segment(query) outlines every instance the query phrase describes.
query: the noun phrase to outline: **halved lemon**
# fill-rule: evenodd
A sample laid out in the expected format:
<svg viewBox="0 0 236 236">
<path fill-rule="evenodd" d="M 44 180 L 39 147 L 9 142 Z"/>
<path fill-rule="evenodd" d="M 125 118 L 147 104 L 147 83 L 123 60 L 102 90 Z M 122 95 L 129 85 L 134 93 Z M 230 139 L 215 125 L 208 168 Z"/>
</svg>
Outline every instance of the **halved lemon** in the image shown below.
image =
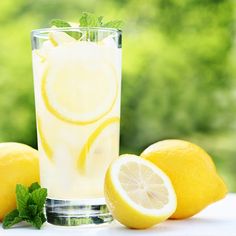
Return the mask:
<svg viewBox="0 0 236 236">
<path fill-rule="evenodd" d="M 118 157 L 119 130 L 119 117 L 111 117 L 102 122 L 91 134 L 86 141 L 81 150 L 77 163 L 77 167 L 81 174 L 85 174 L 86 170 L 86 165 L 88 163 L 89 171 L 94 173 L 90 173 L 91 176 L 96 172 L 97 168 L 102 175 L 106 170 L 110 163 L 116 156 Z M 94 157 L 93 160 L 87 160 L 91 157 L 89 156 Z M 96 173 L 95 177 L 99 175 L 99 173 Z"/>
<path fill-rule="evenodd" d="M 50 112 L 58 118 L 66 122 L 83 125 L 95 122 L 110 112 L 114 105 L 118 94 L 118 82 L 117 73 L 115 69 L 112 65 L 105 61 L 102 49 L 94 45 L 90 45 L 87 41 L 84 45 L 81 41 L 80 43 L 66 44 L 60 47 L 55 48 L 50 54 L 48 62 L 49 64 L 43 75 L 41 86 L 42 97 L 46 107 Z"/>
<path fill-rule="evenodd" d="M 48 158 L 48 159 L 52 160 L 53 155 L 53 151 L 47 141 L 44 135 L 42 125 L 41 120 L 38 116 L 37 119 L 37 127 L 39 138 L 39 142 L 40 142 L 43 149 L 45 153 Z"/>
<path fill-rule="evenodd" d="M 142 159 L 138 156 L 126 154 L 127 155 L 123 155 L 110 166 L 106 174 L 105 181 L 105 196 L 108 207 L 114 218 L 127 227 L 141 229 L 150 227 L 165 220 L 174 213 L 176 206 L 176 197 L 174 189 L 170 180 L 166 174 L 160 169 L 150 162 Z"/>
</svg>

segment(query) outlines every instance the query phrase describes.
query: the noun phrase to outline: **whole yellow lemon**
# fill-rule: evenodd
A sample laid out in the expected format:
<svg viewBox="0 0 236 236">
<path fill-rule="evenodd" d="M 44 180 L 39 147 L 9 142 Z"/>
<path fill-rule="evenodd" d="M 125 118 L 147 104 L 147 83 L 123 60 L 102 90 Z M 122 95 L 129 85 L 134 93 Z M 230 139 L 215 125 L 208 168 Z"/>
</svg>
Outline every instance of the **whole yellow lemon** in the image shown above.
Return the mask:
<svg viewBox="0 0 236 236">
<path fill-rule="evenodd" d="M 39 182 L 39 164 L 38 151 L 26 145 L 18 143 L 0 143 L 0 222 L 7 213 L 16 208 L 15 186 L 19 183 L 28 186 L 34 182 Z"/>
<path fill-rule="evenodd" d="M 155 143 L 142 152 L 141 157 L 145 158 L 155 164 L 167 174 L 171 180 L 175 190 L 177 198 L 177 208 L 174 214 L 169 218 L 180 219 L 190 217 L 194 215 L 210 204 L 223 198 L 227 192 L 227 188 L 221 177 L 217 174 L 215 166 L 211 158 L 203 149 L 196 145 L 186 141 L 180 140 L 166 140 Z"/>
</svg>

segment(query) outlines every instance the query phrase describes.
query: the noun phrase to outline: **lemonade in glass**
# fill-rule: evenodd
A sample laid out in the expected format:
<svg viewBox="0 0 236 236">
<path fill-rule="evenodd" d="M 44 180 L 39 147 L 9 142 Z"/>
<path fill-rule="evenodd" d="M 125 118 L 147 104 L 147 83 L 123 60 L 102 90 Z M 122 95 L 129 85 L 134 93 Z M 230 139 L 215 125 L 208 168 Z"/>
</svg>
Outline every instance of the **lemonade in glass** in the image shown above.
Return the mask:
<svg viewBox="0 0 236 236">
<path fill-rule="evenodd" d="M 119 132 L 120 110 L 121 78 L 121 31 L 115 29 L 101 28 L 88 28 L 78 27 L 76 28 L 55 28 L 35 30 L 32 32 L 34 85 L 36 109 L 38 145 L 40 156 L 40 172 L 41 186 L 48 188 L 48 198 L 46 204 L 47 219 L 49 223 L 61 225 L 100 224 L 110 222 L 112 218 L 104 202 L 103 188 L 105 173 L 110 163 L 119 156 Z"/>
</svg>

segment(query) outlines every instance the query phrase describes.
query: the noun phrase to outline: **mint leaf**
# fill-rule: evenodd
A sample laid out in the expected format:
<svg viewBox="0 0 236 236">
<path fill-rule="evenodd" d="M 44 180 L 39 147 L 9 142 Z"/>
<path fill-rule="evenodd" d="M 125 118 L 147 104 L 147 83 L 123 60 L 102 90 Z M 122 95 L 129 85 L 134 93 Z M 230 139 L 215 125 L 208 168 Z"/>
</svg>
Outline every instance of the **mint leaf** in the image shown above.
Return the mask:
<svg viewBox="0 0 236 236">
<path fill-rule="evenodd" d="M 60 28 L 61 27 L 70 27 L 71 25 L 67 22 L 63 20 L 58 19 L 54 19 L 52 20 L 51 20 L 50 24 L 52 25 L 50 26 L 55 26 Z"/>
<path fill-rule="evenodd" d="M 43 223 L 40 217 L 41 216 L 36 215 L 38 216 L 35 216 L 32 220 L 28 221 L 28 222 L 32 224 L 35 228 L 40 229 L 42 225 L 44 222 Z"/>
<path fill-rule="evenodd" d="M 95 14 L 87 12 L 83 12 L 81 18 L 80 16 L 79 22 L 81 27 L 97 27 L 102 26 L 102 21 L 103 17 L 97 17 Z"/>
<path fill-rule="evenodd" d="M 103 21 L 104 17 L 102 16 L 96 16 L 95 14 L 88 12 L 83 12 L 80 18 L 79 19 L 79 26 L 82 27 L 101 27 L 112 28 L 121 29 L 123 25 L 123 22 L 120 20 L 114 20 L 104 23 Z M 59 28 L 69 27 L 73 28 L 68 22 L 63 20 L 57 19 L 53 19 L 50 24 L 52 25 L 50 26 L 55 26 Z M 82 35 L 84 35 L 80 32 L 75 30 L 66 30 L 65 33 L 66 33 L 77 40 L 81 39 Z M 87 32 L 84 39 L 92 40 L 93 41 L 96 36 L 96 32 L 90 31 L 92 32 Z"/>
<path fill-rule="evenodd" d="M 24 186 L 20 184 L 17 184 L 16 187 L 16 196 L 17 208 L 19 212 L 19 216 L 22 217 L 27 217 L 27 204 L 30 197 L 30 195 L 27 187 Z"/>
<path fill-rule="evenodd" d="M 112 20 L 114 21 L 110 21 L 104 24 L 103 23 L 103 27 L 112 28 L 121 29 L 123 25 L 123 21 L 119 20 Z"/>
<path fill-rule="evenodd" d="M 39 188 L 41 189 L 37 189 L 33 192 L 32 193 L 31 195 L 32 199 L 37 206 L 38 211 L 44 210 L 43 209 L 46 199 L 47 195 L 47 189 L 43 188 Z"/>
<path fill-rule="evenodd" d="M 3 224 L 2 226 L 4 229 L 8 229 L 14 225 L 22 221 L 22 219 L 23 218 L 19 217 L 19 211 L 16 209 L 6 215 L 3 220 Z"/>
<path fill-rule="evenodd" d="M 120 20 L 113 20 L 106 23 L 103 23 L 103 18 L 105 17 L 101 16 L 97 17 L 95 14 L 87 12 L 83 12 L 81 18 L 80 16 L 79 22 L 81 27 L 102 27 L 115 28 L 119 29 L 122 28 L 123 24 L 124 23 Z"/>
<path fill-rule="evenodd" d="M 41 219 L 42 223 L 46 222 L 46 218 L 43 212 L 39 213 L 38 215 Z"/>
<path fill-rule="evenodd" d="M 36 182 L 34 183 L 32 183 L 30 187 L 28 189 L 31 194 L 34 190 L 41 188 L 41 186 Z"/>
<path fill-rule="evenodd" d="M 77 40 L 81 38 L 82 37 L 82 33 L 77 31 L 66 31 L 67 34 L 72 37 L 76 39 Z"/>
<path fill-rule="evenodd" d="M 70 27 L 72 26 L 67 22 L 63 20 L 58 19 L 54 19 L 50 22 L 51 26 L 55 26 L 59 28 Z M 81 32 L 75 31 L 67 31 L 64 33 L 66 33 L 70 36 L 76 39 L 76 40 L 81 38 L 82 34 Z"/>
<path fill-rule="evenodd" d="M 37 209 L 38 211 L 37 205 L 28 205 L 28 209 L 26 210 L 28 210 L 27 214 L 28 212 L 28 217 L 35 217 L 37 214 Z"/>
<path fill-rule="evenodd" d="M 34 183 L 28 188 L 20 184 L 16 184 L 16 195 L 17 209 L 16 209 L 5 216 L 2 227 L 5 229 L 7 229 L 16 224 L 22 221 L 25 221 L 29 223 L 33 226 L 38 229 L 40 229 L 42 225 L 46 220 L 44 213 L 44 205 L 46 200 L 47 194 L 47 189 L 43 188 L 37 183 Z"/>
<path fill-rule="evenodd" d="M 82 27 L 101 27 L 114 28 L 121 29 L 123 26 L 123 21 L 119 20 L 114 20 L 104 23 L 103 22 L 104 17 L 102 16 L 96 16 L 95 14 L 88 12 L 82 12 L 82 14 L 79 20 L 79 26 Z M 52 25 L 50 26 L 63 27 L 71 27 L 70 23 L 67 22 L 63 20 L 57 19 L 53 19 L 50 24 Z"/>
<path fill-rule="evenodd" d="M 103 16 L 99 16 L 98 19 L 99 24 L 102 26 L 104 24 L 102 22 L 104 17 Z"/>
<path fill-rule="evenodd" d="M 40 229 L 44 222 L 45 224 L 46 220 L 46 219 L 43 213 L 42 212 L 38 214 L 34 217 L 26 221 L 29 223 L 35 227 L 35 228 Z"/>
</svg>

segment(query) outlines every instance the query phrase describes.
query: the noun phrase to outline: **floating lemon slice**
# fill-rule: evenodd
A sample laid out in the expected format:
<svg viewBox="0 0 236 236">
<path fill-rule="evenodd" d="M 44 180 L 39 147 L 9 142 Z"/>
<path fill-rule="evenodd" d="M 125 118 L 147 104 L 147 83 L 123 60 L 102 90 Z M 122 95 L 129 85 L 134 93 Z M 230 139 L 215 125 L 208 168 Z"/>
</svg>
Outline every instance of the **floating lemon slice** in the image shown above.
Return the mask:
<svg viewBox="0 0 236 236">
<path fill-rule="evenodd" d="M 55 46 L 57 46 L 61 44 L 66 43 L 76 42 L 76 40 L 74 38 L 63 32 L 49 32 L 48 37 L 51 43 Z"/>
<path fill-rule="evenodd" d="M 36 56 L 38 56 L 38 59 L 39 57 L 41 63 L 45 62 L 46 60 L 46 56 L 39 50 L 34 50 Z"/>
<path fill-rule="evenodd" d="M 103 59 L 103 50 L 97 46 L 91 45 L 86 42 L 85 44 L 81 43 L 70 44 L 55 48 L 55 50 L 50 54 L 49 65 L 43 75 L 41 86 L 42 97 L 47 108 L 50 112 L 58 118 L 66 122 L 83 125 L 95 122 L 108 113 L 109 113 L 115 103 L 118 93 L 118 83 L 117 74 L 114 67 Z"/>
<path fill-rule="evenodd" d="M 96 147 L 95 142 L 100 140 L 101 141 L 99 145 L 98 145 L 101 149 L 102 145 L 101 142 L 105 145 L 110 145 L 110 147 L 108 146 L 104 147 L 105 150 L 99 151 L 99 150 L 96 152 L 101 152 L 96 154 L 100 157 L 95 160 L 91 160 L 94 164 L 96 161 L 101 163 L 101 168 L 105 166 L 108 166 L 112 159 L 114 155 L 118 155 L 118 150 L 114 149 L 118 146 L 119 129 L 116 129 L 111 132 L 108 132 L 108 137 L 105 137 L 105 135 L 102 135 L 106 130 L 111 131 L 111 130 L 112 129 L 108 130 L 111 126 L 112 124 L 119 123 L 119 117 L 111 117 L 100 124 L 92 133 L 88 138 L 81 150 L 77 163 L 77 167 L 80 172 L 80 173 L 85 174 L 86 168 L 86 163 L 89 155 L 93 146 Z M 111 144 L 113 140 L 114 144 L 114 145 L 109 144 L 106 142 L 107 138 L 111 141 Z M 105 153 L 106 151 L 107 149 L 109 153 Z M 109 150 L 109 148 L 112 148 L 113 150 Z M 98 166 L 99 164 L 100 163 L 95 164 Z M 99 169 L 99 171 L 103 172 L 103 171 Z M 108 161 L 107 165 L 105 162 L 107 162 Z M 104 172 L 106 171 L 105 169 Z"/>
<path fill-rule="evenodd" d="M 44 63 L 47 59 L 50 52 L 54 47 L 55 49 L 55 47 L 50 40 L 47 40 L 43 42 L 40 48 L 41 49 L 34 49 L 33 51 L 33 55 L 37 56 L 38 60 L 39 58 L 40 63 Z"/>
<path fill-rule="evenodd" d="M 160 169 L 150 162 L 140 158 L 138 156 L 126 154 L 122 156 L 111 165 L 107 172 L 105 180 L 105 197 L 109 208 L 114 218 L 128 227 L 133 228 L 146 228 L 161 222 L 165 220 L 174 213 L 176 206 L 176 195 L 170 180 L 166 174 Z"/>
<path fill-rule="evenodd" d="M 45 153 L 48 158 L 48 159 L 52 160 L 53 154 L 53 152 L 46 139 L 44 135 L 42 125 L 41 120 L 38 116 L 37 119 L 37 124 L 38 132 L 40 139 L 39 138 L 42 147 Z"/>
</svg>

